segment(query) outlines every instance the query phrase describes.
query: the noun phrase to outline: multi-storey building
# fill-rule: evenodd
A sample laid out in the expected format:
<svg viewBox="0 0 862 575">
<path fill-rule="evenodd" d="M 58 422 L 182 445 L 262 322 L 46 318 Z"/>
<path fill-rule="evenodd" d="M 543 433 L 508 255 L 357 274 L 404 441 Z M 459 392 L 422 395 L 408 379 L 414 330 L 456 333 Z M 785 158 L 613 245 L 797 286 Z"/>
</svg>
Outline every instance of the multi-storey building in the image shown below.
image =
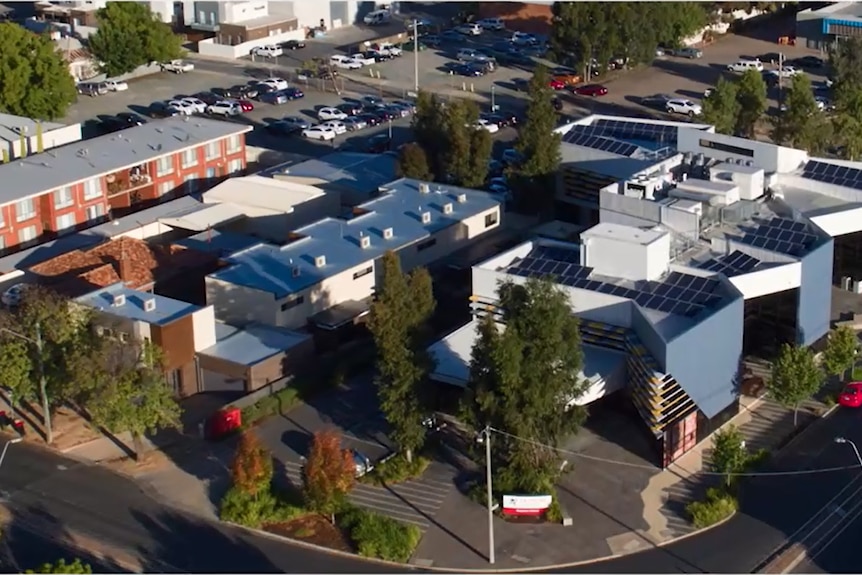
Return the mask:
<svg viewBox="0 0 862 575">
<path fill-rule="evenodd" d="M 244 134 L 252 129 L 248 126 L 202 118 L 172 118 L 152 122 L 116 133 L 75 143 L 0 165 L 0 252 L 9 253 L 101 222 L 110 217 L 121 216 L 163 201 L 204 190 L 230 175 L 243 172 L 246 162 Z"/>
</svg>

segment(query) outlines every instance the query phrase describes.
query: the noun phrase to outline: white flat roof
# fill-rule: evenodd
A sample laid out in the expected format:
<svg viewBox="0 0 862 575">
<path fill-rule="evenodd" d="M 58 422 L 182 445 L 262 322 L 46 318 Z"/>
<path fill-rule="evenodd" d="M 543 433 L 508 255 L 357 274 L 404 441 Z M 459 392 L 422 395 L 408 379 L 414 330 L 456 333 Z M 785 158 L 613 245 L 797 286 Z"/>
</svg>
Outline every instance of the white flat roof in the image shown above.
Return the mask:
<svg viewBox="0 0 862 575">
<path fill-rule="evenodd" d="M 658 240 L 667 235 L 667 231 L 657 230 L 649 230 L 616 224 L 610 223 L 600 223 L 587 230 L 581 232 L 581 238 L 584 240 L 591 238 L 597 238 L 612 239 L 630 244 L 643 245 L 648 245 Z"/>
</svg>

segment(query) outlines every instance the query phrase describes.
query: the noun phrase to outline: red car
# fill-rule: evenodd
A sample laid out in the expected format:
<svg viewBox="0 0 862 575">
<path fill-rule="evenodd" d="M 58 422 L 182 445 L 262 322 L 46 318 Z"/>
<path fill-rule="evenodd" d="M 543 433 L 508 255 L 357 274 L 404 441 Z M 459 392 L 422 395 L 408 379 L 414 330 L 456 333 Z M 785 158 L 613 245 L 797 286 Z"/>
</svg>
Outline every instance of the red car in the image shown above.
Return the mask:
<svg viewBox="0 0 862 575">
<path fill-rule="evenodd" d="M 862 382 L 853 382 L 847 384 L 843 391 L 839 395 L 838 402 L 841 406 L 855 408 L 862 406 Z"/>
<path fill-rule="evenodd" d="M 253 110 L 254 110 L 254 106 L 252 102 L 248 100 L 244 99 L 239 99 L 238 102 L 243 112 L 249 112 Z"/>
<path fill-rule="evenodd" d="M 553 89 L 554 90 L 563 90 L 566 86 L 565 82 L 555 79 L 551 79 L 549 82 L 549 87 Z"/>
<path fill-rule="evenodd" d="M 589 84 L 576 87 L 572 89 L 573 93 L 579 95 L 593 97 L 602 96 L 608 94 L 608 90 L 605 86 L 597 84 Z"/>
</svg>

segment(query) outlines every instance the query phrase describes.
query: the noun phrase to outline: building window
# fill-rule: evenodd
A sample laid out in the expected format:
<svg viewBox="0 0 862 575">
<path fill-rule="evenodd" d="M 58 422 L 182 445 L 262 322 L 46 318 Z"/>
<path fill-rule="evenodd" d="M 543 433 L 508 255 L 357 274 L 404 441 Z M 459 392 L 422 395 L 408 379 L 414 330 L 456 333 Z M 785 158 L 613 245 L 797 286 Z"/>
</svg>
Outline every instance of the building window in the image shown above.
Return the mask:
<svg viewBox="0 0 862 575">
<path fill-rule="evenodd" d="M 157 160 L 157 176 L 163 176 L 173 172 L 174 170 L 174 164 L 172 156 L 165 156 Z"/>
<path fill-rule="evenodd" d="M 216 168 L 212 167 L 208 168 L 207 168 L 205 177 L 208 179 L 211 179 L 216 177 Z"/>
<path fill-rule="evenodd" d="M 227 140 L 227 153 L 234 153 L 240 151 L 241 147 L 240 136 L 238 135 L 232 135 Z"/>
<path fill-rule="evenodd" d="M 740 147 L 719 142 L 715 142 L 707 139 L 700 139 L 699 142 L 700 147 L 707 148 L 723 152 L 754 158 L 754 150 Z"/>
<path fill-rule="evenodd" d="M 103 196 L 103 191 L 101 178 L 93 178 L 93 179 L 86 181 L 84 185 L 84 200 L 92 200 Z"/>
<path fill-rule="evenodd" d="M 182 154 L 182 168 L 188 168 L 197 165 L 198 158 L 197 157 L 197 149 L 187 149 Z"/>
<path fill-rule="evenodd" d="M 430 238 L 417 244 L 417 252 L 420 252 L 435 246 L 437 242 L 436 238 Z"/>
<path fill-rule="evenodd" d="M 281 311 L 283 312 L 296 307 L 304 303 L 304 296 L 299 296 L 289 300 L 282 303 L 281 307 Z"/>
<path fill-rule="evenodd" d="M 242 160 L 240 159 L 229 160 L 228 167 L 228 172 L 231 174 L 235 174 L 241 172 L 243 169 Z"/>
<path fill-rule="evenodd" d="M 86 208 L 85 214 L 88 221 L 97 220 L 104 216 L 104 204 L 97 204 Z"/>
<path fill-rule="evenodd" d="M 75 217 L 74 213 L 69 213 L 57 217 L 55 220 L 55 231 L 59 232 L 73 228 L 76 224 Z"/>
<path fill-rule="evenodd" d="M 0 236 L 0 250 L 4 250 L 6 247 L 5 237 L 1 235 Z"/>
<path fill-rule="evenodd" d="M 0 228 L 5 227 L 5 217 L 4 210 L 1 206 L 0 209 Z"/>
<path fill-rule="evenodd" d="M 368 266 L 368 267 L 362 270 L 358 271 L 353 274 L 353 279 L 356 280 L 367 275 L 372 273 L 373 269 L 373 266 Z"/>
<path fill-rule="evenodd" d="M 197 175 L 191 174 L 184 177 L 184 192 L 187 194 L 195 193 L 198 186 L 198 182 Z"/>
<path fill-rule="evenodd" d="M 488 228 L 498 223 L 498 214 L 495 210 L 495 212 L 485 215 L 485 228 Z"/>
<path fill-rule="evenodd" d="M 221 154 L 220 145 L 220 141 L 210 142 L 210 143 L 206 145 L 206 150 L 205 152 L 207 160 L 218 158 Z"/>
<path fill-rule="evenodd" d="M 37 236 L 36 226 L 29 226 L 18 231 L 18 235 L 19 243 L 24 244 L 31 241 L 36 240 Z"/>
<path fill-rule="evenodd" d="M 34 200 L 30 198 L 19 202 L 15 204 L 16 217 L 16 221 L 19 222 L 34 218 L 36 215 Z"/>
<path fill-rule="evenodd" d="M 172 181 L 167 181 L 169 182 L 164 182 L 160 184 L 158 189 L 160 194 L 158 195 L 163 196 L 172 192 L 174 185 Z"/>
<path fill-rule="evenodd" d="M 72 191 L 70 187 L 66 186 L 58 190 L 53 193 L 54 199 L 54 205 L 56 209 L 67 207 L 73 204 L 74 200 Z"/>
</svg>

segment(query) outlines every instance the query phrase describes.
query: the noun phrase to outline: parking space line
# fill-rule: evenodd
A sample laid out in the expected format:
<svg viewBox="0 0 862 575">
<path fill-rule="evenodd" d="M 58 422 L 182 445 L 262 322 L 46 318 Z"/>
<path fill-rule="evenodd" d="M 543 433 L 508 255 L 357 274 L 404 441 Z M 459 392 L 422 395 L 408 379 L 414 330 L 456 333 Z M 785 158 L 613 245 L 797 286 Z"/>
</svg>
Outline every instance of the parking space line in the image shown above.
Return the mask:
<svg viewBox="0 0 862 575">
<path fill-rule="evenodd" d="M 394 485 L 389 488 L 394 492 L 407 498 L 414 497 L 419 499 L 423 499 L 431 501 L 441 501 L 445 499 L 449 492 L 441 493 L 433 493 L 417 487 L 413 487 L 402 485 Z"/>
<path fill-rule="evenodd" d="M 423 513 L 430 515 L 434 514 L 422 509 L 422 513 L 405 504 L 385 498 L 376 498 L 372 496 L 363 495 L 352 492 L 349 498 L 354 501 L 360 502 L 373 507 L 374 509 L 378 509 L 382 512 L 395 512 L 400 514 L 417 518 L 423 518 Z"/>
<path fill-rule="evenodd" d="M 437 507 L 441 506 L 445 499 L 446 498 L 433 498 L 425 497 L 414 494 L 409 494 L 401 493 L 397 491 L 393 491 L 392 494 L 396 499 L 402 499 L 416 506 Z"/>
<path fill-rule="evenodd" d="M 452 479 L 445 482 L 432 480 L 422 477 L 422 478 L 404 483 L 403 485 L 414 486 L 420 486 L 424 489 L 439 492 L 448 492 L 454 484 Z"/>
<path fill-rule="evenodd" d="M 383 499 L 392 502 L 392 505 L 396 505 L 413 510 L 418 509 L 424 512 L 434 512 L 441 507 L 442 502 L 432 502 L 413 500 L 407 498 L 384 490 L 377 491 L 359 490 L 354 490 L 350 493 L 374 499 Z"/>
</svg>

